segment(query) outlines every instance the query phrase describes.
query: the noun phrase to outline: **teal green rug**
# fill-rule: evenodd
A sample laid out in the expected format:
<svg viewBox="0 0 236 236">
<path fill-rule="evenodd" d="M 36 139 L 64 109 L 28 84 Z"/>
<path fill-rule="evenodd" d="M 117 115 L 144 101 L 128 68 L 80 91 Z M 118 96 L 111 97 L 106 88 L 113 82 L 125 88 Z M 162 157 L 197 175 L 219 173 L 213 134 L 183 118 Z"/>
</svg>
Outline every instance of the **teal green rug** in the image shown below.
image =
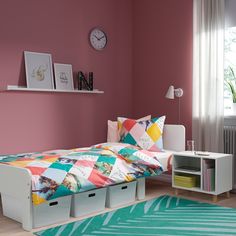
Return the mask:
<svg viewBox="0 0 236 236">
<path fill-rule="evenodd" d="M 219 235 L 236 235 L 236 209 L 222 207 L 205 203 L 198 202 L 170 196 L 162 196 L 162 197 L 133 205 L 125 208 L 120 209 L 107 213 L 99 215 L 72 223 L 60 226 L 35 233 L 36 235 L 43 236 L 92 236 L 96 235 L 103 236 L 117 235 L 132 236 L 140 236 L 169 235 L 167 236 L 176 235 L 186 236 L 189 235 L 210 235 L 214 236 Z"/>
</svg>

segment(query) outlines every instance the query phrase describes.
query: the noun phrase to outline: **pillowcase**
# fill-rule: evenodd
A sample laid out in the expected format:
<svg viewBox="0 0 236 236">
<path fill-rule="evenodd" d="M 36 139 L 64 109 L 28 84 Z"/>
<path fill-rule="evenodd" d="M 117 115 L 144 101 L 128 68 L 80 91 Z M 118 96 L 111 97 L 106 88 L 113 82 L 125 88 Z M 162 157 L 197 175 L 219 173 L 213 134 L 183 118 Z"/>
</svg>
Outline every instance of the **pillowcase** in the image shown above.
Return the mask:
<svg viewBox="0 0 236 236">
<path fill-rule="evenodd" d="M 133 145 L 139 146 L 140 148 L 145 149 L 149 151 L 162 151 L 163 149 L 163 139 L 162 137 L 165 119 L 167 117 L 163 116 L 162 116 L 158 118 L 154 118 L 150 120 L 142 121 L 138 121 L 130 119 L 124 118 L 118 118 L 118 124 L 120 133 L 121 141 L 121 142 L 126 143 Z"/>
<path fill-rule="evenodd" d="M 108 120 L 108 125 L 107 138 L 107 142 L 118 142 L 120 141 L 120 137 L 118 129 L 118 125 L 117 121 L 114 121 Z M 143 117 L 137 120 L 138 121 L 150 120 L 151 119 L 151 115 L 149 115 L 144 117 Z"/>
</svg>

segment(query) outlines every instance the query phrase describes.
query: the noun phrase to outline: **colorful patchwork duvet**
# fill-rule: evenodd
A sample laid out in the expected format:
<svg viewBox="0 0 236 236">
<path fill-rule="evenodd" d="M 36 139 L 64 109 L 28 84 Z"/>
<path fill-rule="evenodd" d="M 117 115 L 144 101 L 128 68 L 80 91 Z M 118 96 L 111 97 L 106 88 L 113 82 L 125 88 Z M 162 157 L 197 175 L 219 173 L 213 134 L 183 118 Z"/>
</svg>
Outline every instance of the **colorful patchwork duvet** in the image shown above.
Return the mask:
<svg viewBox="0 0 236 236">
<path fill-rule="evenodd" d="M 56 198 L 93 189 L 124 182 L 129 182 L 141 177 L 159 175 L 163 170 L 163 169 L 158 159 L 158 153 L 153 153 L 128 144 L 118 143 L 105 143 L 86 148 L 81 148 L 69 150 L 58 150 L 40 153 L 31 153 L 18 155 L 0 156 L 0 164 L 6 164 L 12 166 L 24 168 L 28 169 L 31 173 L 32 177 L 32 199 L 34 206 Z"/>
</svg>

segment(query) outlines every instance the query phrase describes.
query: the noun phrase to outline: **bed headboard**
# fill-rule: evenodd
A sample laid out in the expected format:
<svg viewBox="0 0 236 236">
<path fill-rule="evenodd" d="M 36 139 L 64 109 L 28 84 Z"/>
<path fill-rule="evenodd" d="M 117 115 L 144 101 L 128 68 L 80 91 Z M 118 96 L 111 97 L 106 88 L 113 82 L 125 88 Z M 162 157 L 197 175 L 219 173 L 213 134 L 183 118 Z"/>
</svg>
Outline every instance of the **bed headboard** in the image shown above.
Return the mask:
<svg viewBox="0 0 236 236">
<path fill-rule="evenodd" d="M 179 151 L 184 151 L 185 149 L 185 127 L 182 125 L 176 125 L 166 124 L 165 126 L 164 124 L 163 137 L 163 141 L 164 149 L 168 150 Z"/>
</svg>

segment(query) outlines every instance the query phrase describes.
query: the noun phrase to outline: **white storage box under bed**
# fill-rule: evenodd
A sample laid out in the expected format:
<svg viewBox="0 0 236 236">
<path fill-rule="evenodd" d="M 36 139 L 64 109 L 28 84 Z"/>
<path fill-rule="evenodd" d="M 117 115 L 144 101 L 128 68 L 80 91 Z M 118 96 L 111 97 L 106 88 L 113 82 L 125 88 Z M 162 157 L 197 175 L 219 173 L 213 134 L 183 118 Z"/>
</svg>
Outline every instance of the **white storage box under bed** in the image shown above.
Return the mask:
<svg viewBox="0 0 236 236">
<path fill-rule="evenodd" d="M 32 222 L 33 228 L 43 227 L 48 225 L 66 221 L 70 219 L 70 214 L 71 196 L 64 196 L 66 197 L 62 197 L 40 204 L 41 205 L 32 206 Z M 11 196 L 2 194 L 2 197 L 3 215 L 13 219 L 21 223 L 23 219 L 22 208 L 23 207 L 21 203 Z"/>
<path fill-rule="evenodd" d="M 74 217 L 79 217 L 93 213 L 99 212 L 104 210 L 105 209 L 105 205 L 107 188 L 99 188 L 101 189 L 97 189 L 75 194 L 72 196 L 71 209 L 71 216 Z"/>
<path fill-rule="evenodd" d="M 136 198 L 136 187 L 137 183 L 136 181 L 132 181 L 134 182 L 125 183 L 112 186 L 109 186 L 107 189 L 106 207 L 111 208 L 117 207 L 122 205 L 130 203 L 135 202 Z"/>
</svg>

